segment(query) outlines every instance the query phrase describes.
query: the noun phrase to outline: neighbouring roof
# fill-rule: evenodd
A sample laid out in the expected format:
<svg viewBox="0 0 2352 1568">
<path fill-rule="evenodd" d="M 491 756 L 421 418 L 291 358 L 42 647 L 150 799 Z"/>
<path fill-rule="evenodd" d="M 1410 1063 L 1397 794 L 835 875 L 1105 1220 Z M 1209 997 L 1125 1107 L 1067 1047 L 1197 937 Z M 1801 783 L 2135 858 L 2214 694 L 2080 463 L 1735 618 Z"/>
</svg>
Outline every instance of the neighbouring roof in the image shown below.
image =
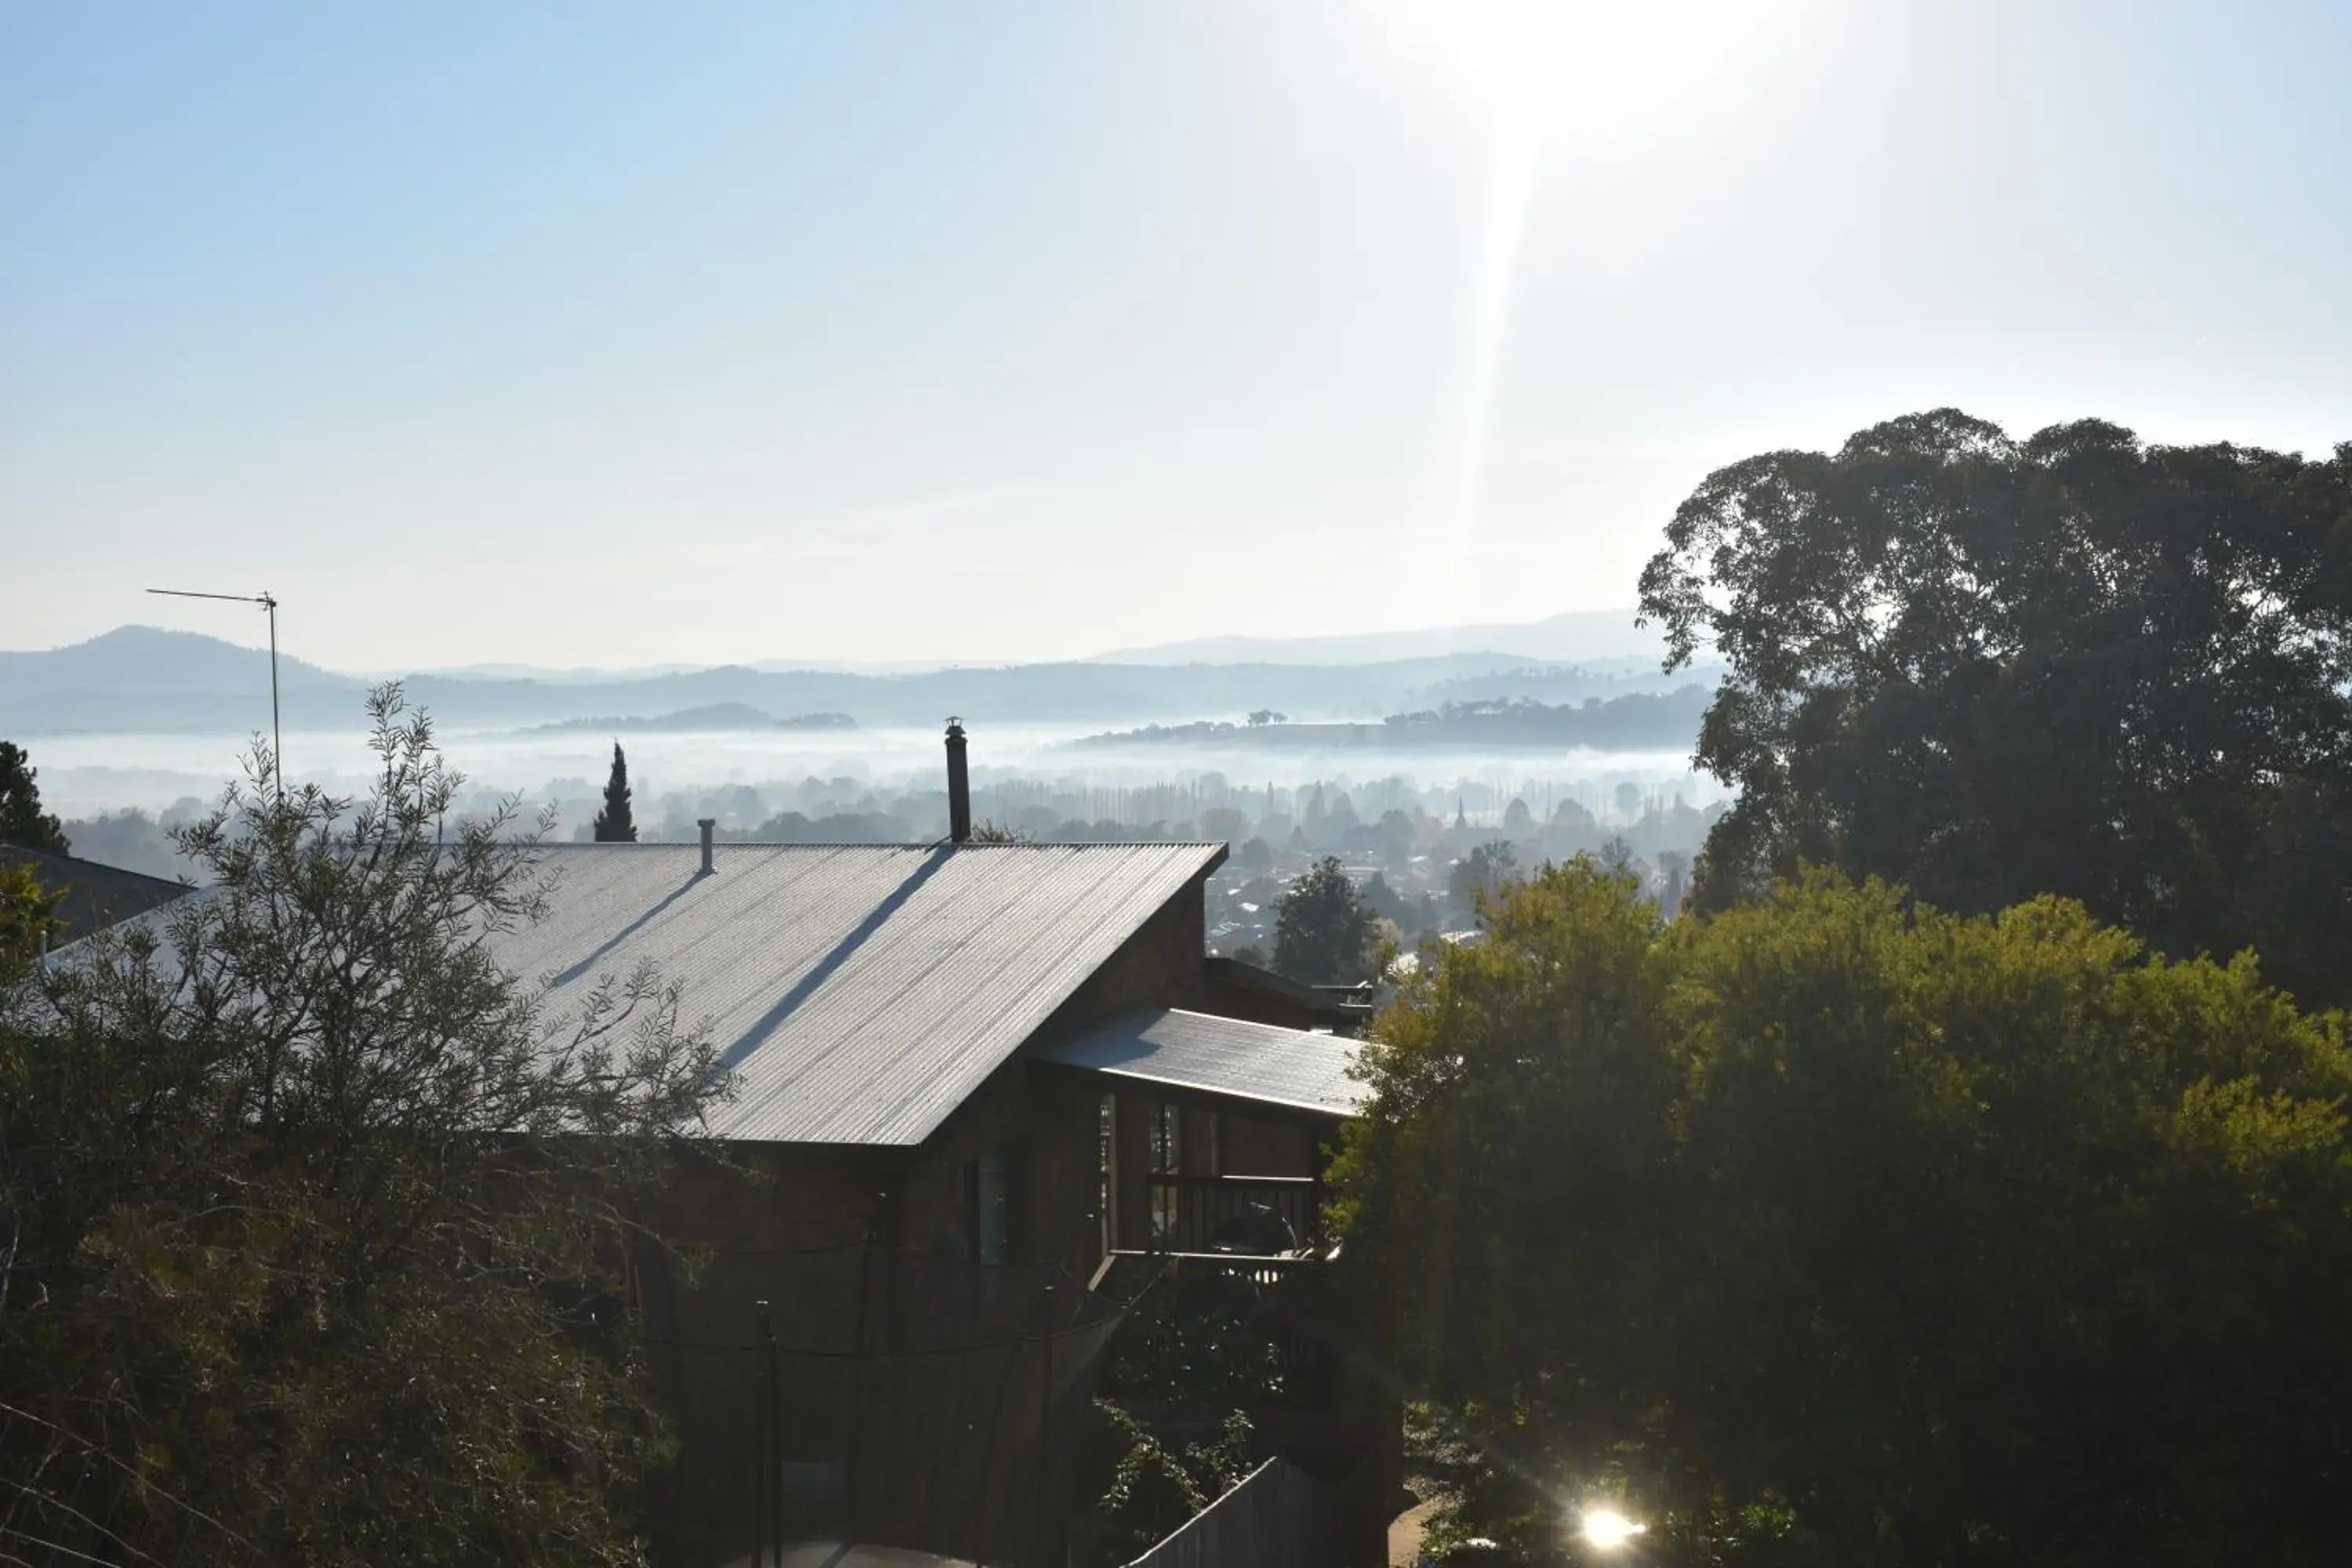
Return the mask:
<svg viewBox="0 0 2352 1568">
<path fill-rule="evenodd" d="M 1309 985 L 1265 968 L 1227 956 L 1212 955 L 1204 961 L 1206 973 L 1211 979 L 1279 998 L 1324 1016 L 1336 1022 L 1353 1022 L 1370 1015 L 1370 986 Z"/>
<path fill-rule="evenodd" d="M 701 874 L 698 844 L 547 846 L 556 881 L 545 921 L 496 939 L 494 956 L 524 979 L 547 978 L 553 1009 L 580 1002 L 603 975 L 623 977 L 646 960 L 683 986 L 686 1016 L 708 1020 L 738 1086 L 735 1099 L 714 1113 L 711 1132 L 730 1140 L 902 1146 L 920 1143 L 1144 923 L 1223 857 L 1223 844 L 857 846 L 719 844 L 713 875 Z"/>
<path fill-rule="evenodd" d="M 29 866 L 35 878 L 46 888 L 65 894 L 55 913 L 66 927 L 62 941 L 73 941 L 109 925 L 129 920 L 177 899 L 190 890 L 187 885 L 70 856 L 61 856 L 12 845 L 0 845 L 0 866 L 17 864 Z"/>
<path fill-rule="evenodd" d="M 1127 1079 L 1335 1117 L 1355 1114 L 1367 1090 L 1349 1074 L 1361 1043 L 1321 1031 L 1307 1031 L 1175 1009 L 1139 1009 L 1086 1036 L 1048 1046 L 1037 1059 Z"/>
</svg>

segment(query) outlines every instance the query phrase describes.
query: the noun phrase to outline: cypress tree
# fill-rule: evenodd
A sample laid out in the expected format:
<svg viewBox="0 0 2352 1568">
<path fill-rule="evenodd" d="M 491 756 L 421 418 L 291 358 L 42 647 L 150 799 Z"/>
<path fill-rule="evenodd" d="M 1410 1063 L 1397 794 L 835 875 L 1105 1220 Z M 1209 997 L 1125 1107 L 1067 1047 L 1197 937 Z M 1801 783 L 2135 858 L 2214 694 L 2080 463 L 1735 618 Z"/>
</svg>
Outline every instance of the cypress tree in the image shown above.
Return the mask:
<svg viewBox="0 0 2352 1568">
<path fill-rule="evenodd" d="M 0 843 L 60 855 L 69 854 L 69 844 L 56 816 L 43 812 L 37 783 L 37 770 L 31 766 L 26 753 L 12 742 L 0 741 Z"/>
<path fill-rule="evenodd" d="M 625 759 L 622 746 L 615 741 L 611 771 L 604 793 L 604 805 L 593 821 L 593 837 L 596 842 L 635 842 L 637 836 L 631 811 L 631 792 L 628 783 Z"/>
</svg>

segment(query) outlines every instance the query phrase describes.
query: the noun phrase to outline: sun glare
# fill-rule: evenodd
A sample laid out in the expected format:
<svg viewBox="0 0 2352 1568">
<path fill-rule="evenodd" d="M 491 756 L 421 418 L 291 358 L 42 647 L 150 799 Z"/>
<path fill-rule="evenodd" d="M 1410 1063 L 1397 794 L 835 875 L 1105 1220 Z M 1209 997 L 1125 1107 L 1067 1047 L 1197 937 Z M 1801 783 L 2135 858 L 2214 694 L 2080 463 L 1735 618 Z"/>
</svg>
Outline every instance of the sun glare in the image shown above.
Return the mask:
<svg viewBox="0 0 2352 1568">
<path fill-rule="evenodd" d="M 1580 1533 L 1587 1543 L 1601 1551 L 1615 1551 L 1646 1531 L 1646 1526 L 1633 1521 L 1616 1510 L 1605 1507 L 1594 1507 L 1583 1511 L 1580 1521 Z"/>
<path fill-rule="evenodd" d="M 1463 373 L 1450 446 L 1454 455 L 1444 530 L 1446 546 L 1436 590 L 1454 616 L 1469 613 L 1471 566 L 1481 535 L 1489 449 L 1496 420 L 1522 240 L 1548 148 L 1599 143 L 1693 111 L 1738 63 L 1764 41 L 1766 23 L 1803 0 L 1648 0 L 1644 3 L 1596 4 L 1591 0 L 1388 0 L 1408 46 L 1454 79 L 1489 121 L 1488 168 L 1465 303 Z"/>
<path fill-rule="evenodd" d="M 1759 42 L 1772 0 L 1676 0 L 1606 4 L 1585 0 L 1412 0 L 1415 29 L 1504 122 L 1544 139 L 1580 139 L 1626 128 L 1685 109 L 1729 66 Z"/>
</svg>

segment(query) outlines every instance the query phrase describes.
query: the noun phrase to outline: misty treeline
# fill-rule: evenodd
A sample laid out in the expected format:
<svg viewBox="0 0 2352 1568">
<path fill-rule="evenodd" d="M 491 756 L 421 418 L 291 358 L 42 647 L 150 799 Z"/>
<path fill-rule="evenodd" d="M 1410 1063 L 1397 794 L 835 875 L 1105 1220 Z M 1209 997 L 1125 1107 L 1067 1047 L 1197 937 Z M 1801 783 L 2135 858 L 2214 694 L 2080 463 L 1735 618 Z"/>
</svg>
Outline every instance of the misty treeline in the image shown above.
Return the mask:
<svg viewBox="0 0 2352 1568">
<path fill-rule="evenodd" d="M 1695 807 L 1675 816 L 1674 800 L 1696 798 L 1698 785 L 1688 779 L 1663 784 L 1622 775 L 1459 779 L 1423 783 L 1400 773 L 1365 779 L 1339 773 L 1303 784 L 1253 783 L 1211 770 L 1181 779 L 1142 784 L 1102 782 L 1084 775 L 1042 776 L 1008 773 L 973 780 L 973 817 L 1024 838 L 1063 841 L 1224 840 L 1238 847 L 1255 837 L 1273 846 L 1370 854 L 1397 837 L 1399 817 L 1412 831 L 1458 818 L 1533 842 L 1553 823 L 1571 836 L 1561 843 L 1595 847 L 1601 837 L 1579 837 L 1588 825 L 1633 826 L 1646 815 L 1665 813 L 1663 832 L 1704 831 Z M 655 791 L 635 773 L 635 814 L 642 840 L 690 841 L 699 837 L 698 819 L 711 817 L 721 840 L 787 842 L 929 842 L 947 832 L 946 790 L 928 780 L 880 781 L 846 776 Z M 602 799 L 587 780 L 551 780 L 543 792 L 578 837 Z"/>
<path fill-rule="evenodd" d="M 1310 788 L 1304 817 L 1286 837 L 1245 838 L 1208 883 L 1208 936 L 1211 952 L 1243 958 L 1311 984 L 1353 984 L 1378 979 L 1394 954 L 1414 952 L 1478 928 L 1483 900 L 1544 865 L 1584 857 L 1622 869 L 1657 907 L 1670 915 L 1680 908 L 1695 854 L 1724 805 L 1698 810 L 1677 794 L 1643 789 L 1628 781 L 1589 806 L 1590 789 L 1555 796 L 1537 788 L 1513 795 L 1498 816 L 1391 807 L 1369 823 L 1359 818 L 1343 791 L 1320 803 Z M 1549 809 L 1528 806 L 1529 795 Z"/>
<path fill-rule="evenodd" d="M 1663 694 L 1635 694 L 1611 700 L 1589 698 L 1581 705 L 1547 704 L 1527 697 L 1450 700 L 1434 709 L 1393 715 L 1384 721 L 1389 730 L 1412 735 L 1427 733 L 1458 743 L 1543 743 L 1605 749 L 1679 747 L 1692 732 L 1711 695 L 1711 687 L 1694 683 Z"/>
<path fill-rule="evenodd" d="M 1447 698 L 1437 706 L 1386 714 L 1379 723 L 1377 744 L 1416 748 L 1580 748 L 1600 751 L 1679 750 L 1688 745 L 1711 694 L 1710 686 L 1692 682 L 1665 692 L 1639 692 L 1610 698 L 1588 697 L 1580 703 L 1549 703 L 1527 695 Z M 1171 725 L 1159 723 L 1087 737 L 1076 744 L 1101 749 L 1134 746 L 1201 746 L 1217 749 L 1292 750 L 1362 742 L 1368 725 L 1349 721 L 1297 721 L 1275 710 L 1255 710 L 1241 721 L 1204 720 Z"/>
<path fill-rule="evenodd" d="M 184 796 L 155 814 L 133 806 L 66 820 L 63 831 L 75 857 L 167 879 L 197 876 L 200 867 L 179 850 L 173 833 L 207 815 L 211 804 Z"/>
<path fill-rule="evenodd" d="M 1474 888 L 1493 882 L 1495 866 L 1520 868 L 1615 847 L 1671 901 L 1723 803 L 1696 806 L 1696 781 L 1616 778 L 1484 778 L 1423 783 L 1400 773 L 1361 780 L 1343 773 L 1302 784 L 1244 784 L 1213 771 L 1178 781 L 1135 784 L 1003 773 L 974 784 L 975 817 L 992 831 L 1039 841 L 1225 840 L 1234 853 L 1210 882 L 1212 949 L 1273 948 L 1274 910 L 1292 881 L 1325 855 L 1341 857 L 1373 911 L 1391 923 L 1405 951 L 1432 931 L 1475 924 Z M 836 777 L 647 792 L 639 778 L 633 810 L 640 841 L 694 841 L 699 818 L 711 817 L 721 840 L 802 843 L 932 842 L 946 833 L 945 792 L 925 782 Z M 205 879 L 205 867 L 180 853 L 173 834 L 212 808 L 190 796 L 155 814 L 131 807 L 64 821 L 63 832 L 75 856 L 166 879 Z M 554 808 L 559 836 L 586 840 L 604 800 L 599 784 L 577 778 L 549 781 L 535 795 Z M 500 793 L 467 783 L 452 798 L 452 821 L 470 822 L 500 810 Z M 1462 867 L 1475 854 L 1476 874 L 1466 879 Z"/>
</svg>

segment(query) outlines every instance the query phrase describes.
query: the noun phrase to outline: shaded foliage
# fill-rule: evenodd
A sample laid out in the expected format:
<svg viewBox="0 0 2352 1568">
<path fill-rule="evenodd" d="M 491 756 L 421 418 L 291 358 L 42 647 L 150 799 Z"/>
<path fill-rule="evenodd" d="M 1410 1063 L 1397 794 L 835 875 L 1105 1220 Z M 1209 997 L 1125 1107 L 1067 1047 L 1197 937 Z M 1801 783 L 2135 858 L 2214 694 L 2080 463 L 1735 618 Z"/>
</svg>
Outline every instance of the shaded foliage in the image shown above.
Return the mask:
<svg viewBox="0 0 2352 1568">
<path fill-rule="evenodd" d="M 1943 907 L 1985 912 L 2045 891 L 2072 897 L 2176 955 L 2259 949 L 2270 975 L 2312 1003 L 2352 999 L 2338 956 L 2352 939 L 2352 443 L 2326 462 L 2235 446 L 2148 447 L 2116 426 L 2086 420 L 2014 440 L 1994 426 L 1942 409 L 1860 431 L 1836 453 L 1766 453 L 1715 472 L 1679 507 L 1641 582 L 1643 612 L 1664 625 L 1673 667 L 1708 647 L 1729 666 L 1701 727 L 1696 761 L 1741 793 L 1710 834 L 1693 891 L 1702 907 L 1720 909 L 1809 863 L 1895 878 Z"/>
<path fill-rule="evenodd" d="M 677 993 L 641 973 L 560 1017 L 488 958 L 483 939 L 539 917 L 542 876 L 511 809 L 453 825 L 457 777 L 443 769 L 427 724 L 388 687 L 373 698 L 377 783 L 358 805 L 306 787 L 278 798 L 257 753 L 246 788 L 178 837 L 213 889 L 58 953 L 0 1008 L 0 1236 L 15 1237 L 0 1293 L 0 1396 L 100 1446 L 131 1479 L 121 1496 L 76 1500 L 142 1550 L 167 1555 L 179 1518 L 142 1518 L 142 1483 L 180 1498 L 284 1563 L 619 1563 L 641 1559 L 630 1513 L 637 1482 L 667 1452 L 622 1313 L 631 1208 L 720 1086 L 709 1041 L 679 1023 Z"/>
<path fill-rule="evenodd" d="M 1311 984 L 1348 984 L 1372 979 L 1376 972 L 1376 916 L 1360 896 L 1336 857 L 1326 857 L 1292 884 L 1278 906 L 1273 968 L 1281 974 Z"/>
<path fill-rule="evenodd" d="M 57 816 L 44 812 L 37 786 L 37 770 L 31 765 L 26 752 L 11 742 L 0 741 L 0 843 L 59 855 L 70 854 L 70 847 Z"/>
<path fill-rule="evenodd" d="M 26 865 L 0 865 L 0 986 L 21 982 L 46 951 L 48 942 L 65 929 L 53 913 L 64 897 L 61 892 L 46 888 Z"/>
<path fill-rule="evenodd" d="M 1101 1385 L 1112 1395 L 1130 1403 L 1238 1405 L 1281 1401 L 1294 1393 L 1286 1381 L 1286 1363 L 1276 1345 L 1282 1326 L 1280 1310 L 1271 1292 L 1239 1270 L 1171 1268 L 1130 1308 L 1113 1344 Z"/>
<path fill-rule="evenodd" d="M 2352 1362 L 2341 1354 L 2338 1305 L 2352 1290 L 2352 1068 L 2340 1016 L 2302 1014 L 2244 961 L 2150 962 L 2136 939 L 2054 898 L 1963 919 L 1822 874 L 1712 920 L 1664 922 L 1630 875 L 1580 861 L 1507 889 L 1487 906 L 1487 940 L 1438 953 L 1380 1022 L 1368 1058 L 1373 1107 L 1349 1134 L 1336 1172 L 1348 1262 L 1389 1307 L 1387 1354 L 1478 1449 L 1463 1482 L 1465 1523 L 1543 1560 L 1566 1551 L 1562 1521 L 1581 1496 L 1623 1493 L 1654 1522 L 1657 1561 L 1882 1564 L 2330 1563 L 2342 1556 L 2341 1485 L 2352 1464 Z"/>
<path fill-rule="evenodd" d="M 1085 1531 L 1107 1563 L 1125 1563 L 1139 1557 L 1239 1482 L 1248 1472 L 1252 1426 L 1244 1413 L 1233 1411 L 1213 1439 L 1177 1447 L 1113 1402 L 1097 1399 L 1093 1408 L 1108 1424 L 1121 1452 L 1110 1485 L 1093 1510 Z"/>
</svg>

